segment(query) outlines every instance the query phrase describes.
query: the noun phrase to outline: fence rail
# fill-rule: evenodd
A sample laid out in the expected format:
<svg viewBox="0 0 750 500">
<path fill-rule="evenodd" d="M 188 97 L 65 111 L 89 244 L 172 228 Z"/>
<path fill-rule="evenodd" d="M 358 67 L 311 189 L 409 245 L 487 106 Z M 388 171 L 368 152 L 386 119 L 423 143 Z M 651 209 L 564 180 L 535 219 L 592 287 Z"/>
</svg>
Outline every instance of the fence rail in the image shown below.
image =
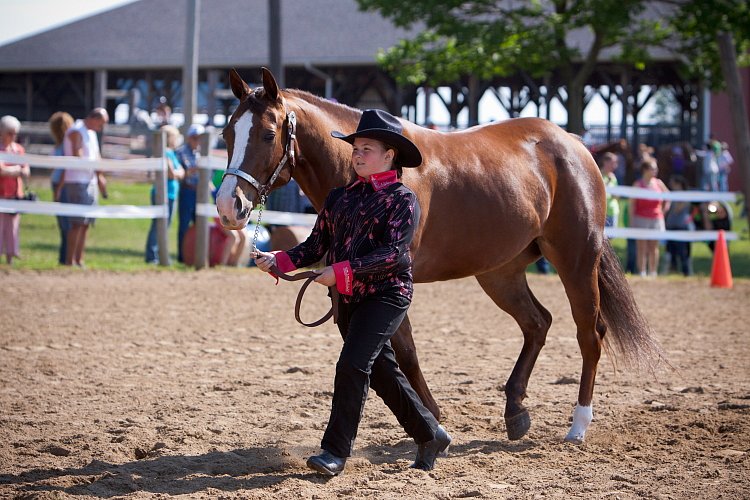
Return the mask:
<svg viewBox="0 0 750 500">
<path fill-rule="evenodd" d="M 28 213 L 50 215 L 121 219 L 136 218 L 157 219 L 160 250 L 160 264 L 165 265 L 169 263 L 166 221 L 168 214 L 166 191 L 166 165 L 162 147 L 163 137 L 156 133 L 154 150 L 161 157 L 119 160 L 103 159 L 93 161 L 71 157 L 62 157 L 31 154 L 23 155 L 0 153 L 0 161 L 16 164 L 28 164 L 34 167 L 117 172 L 155 172 L 156 204 L 145 206 L 119 205 L 95 206 L 48 202 L 0 199 L 0 213 Z M 226 158 L 209 149 L 211 138 L 205 133 L 201 140 L 201 149 L 205 154 L 199 159 L 200 177 L 196 210 L 196 237 L 195 266 L 199 269 L 208 265 L 208 220 L 218 217 L 215 205 L 208 202 L 210 197 L 210 170 L 223 170 L 226 166 Z M 607 187 L 609 195 L 629 198 L 654 199 L 676 201 L 705 202 L 714 201 L 735 202 L 738 194 L 700 191 L 673 191 L 664 193 L 628 186 Z M 681 231 L 669 230 L 665 231 L 634 228 L 606 227 L 604 232 L 607 237 L 634 239 L 688 241 L 714 241 L 718 239 L 718 231 Z M 270 211 L 265 211 L 264 221 L 271 224 L 313 226 L 317 215 Z M 726 240 L 738 240 L 738 235 L 733 232 L 725 232 Z"/>
</svg>

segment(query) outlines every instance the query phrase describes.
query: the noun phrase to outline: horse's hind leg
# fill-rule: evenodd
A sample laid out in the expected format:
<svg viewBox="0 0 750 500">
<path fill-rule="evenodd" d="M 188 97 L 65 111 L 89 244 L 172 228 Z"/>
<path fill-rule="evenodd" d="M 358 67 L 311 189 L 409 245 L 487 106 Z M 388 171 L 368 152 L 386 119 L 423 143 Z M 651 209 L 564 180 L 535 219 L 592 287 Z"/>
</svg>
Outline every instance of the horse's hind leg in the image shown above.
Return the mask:
<svg viewBox="0 0 750 500">
<path fill-rule="evenodd" d="M 524 270 L 520 268 L 510 273 L 497 271 L 477 276 L 479 284 L 498 306 L 511 315 L 521 328 L 524 338 L 523 347 L 505 387 L 506 398 L 505 419 L 508 437 L 512 440 L 521 439 L 527 432 L 531 423 L 528 412 L 521 402 L 526 396 L 527 385 L 536 361 L 545 341 L 552 319 L 551 315 L 539 302 L 528 287 Z"/>
<path fill-rule="evenodd" d="M 572 427 L 564 440 L 578 444 L 582 443 L 586 432 L 593 418 L 592 401 L 597 368 L 601 353 L 602 342 L 606 329 L 599 310 L 599 293 L 597 268 L 601 246 L 594 243 L 596 239 L 588 238 L 589 244 L 584 247 L 568 244 L 572 236 L 568 234 L 566 243 L 553 248 L 544 246 L 542 250 L 556 268 L 566 291 L 571 307 L 572 315 L 577 327 L 577 338 L 582 357 L 582 370 L 577 404 L 573 414 Z M 588 241 L 582 234 L 578 241 Z"/>
<path fill-rule="evenodd" d="M 406 377 L 426 408 L 431 412 L 438 421 L 440 420 L 440 410 L 431 393 L 425 381 L 420 368 L 415 346 L 412 335 L 412 328 L 407 314 L 402 323 L 391 339 L 391 345 L 394 350 L 399 367 Z"/>
</svg>

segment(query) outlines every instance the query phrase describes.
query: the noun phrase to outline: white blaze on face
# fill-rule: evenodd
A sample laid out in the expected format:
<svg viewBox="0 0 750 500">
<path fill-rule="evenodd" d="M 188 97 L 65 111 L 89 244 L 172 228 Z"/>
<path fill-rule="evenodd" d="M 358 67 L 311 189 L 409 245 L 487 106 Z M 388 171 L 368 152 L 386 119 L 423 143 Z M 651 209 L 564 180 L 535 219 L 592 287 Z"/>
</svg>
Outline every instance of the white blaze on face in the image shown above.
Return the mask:
<svg viewBox="0 0 750 500">
<path fill-rule="evenodd" d="M 230 175 L 225 177 L 216 196 L 216 206 L 222 221 L 227 221 L 231 225 L 238 225 L 241 221 L 238 220 L 236 211 L 234 194 L 237 184 L 237 176 Z M 252 126 L 253 114 L 247 110 L 234 125 L 234 135 L 235 137 L 231 162 L 229 168 L 239 169 L 245 157 L 248 143 Z"/>
<path fill-rule="evenodd" d="M 232 159 L 229 168 L 235 168 L 239 169 L 245 157 L 247 145 L 249 140 L 253 116 L 251 112 L 246 111 L 239 120 L 235 123 L 234 130 L 234 134 L 235 138 L 233 148 Z"/>
</svg>

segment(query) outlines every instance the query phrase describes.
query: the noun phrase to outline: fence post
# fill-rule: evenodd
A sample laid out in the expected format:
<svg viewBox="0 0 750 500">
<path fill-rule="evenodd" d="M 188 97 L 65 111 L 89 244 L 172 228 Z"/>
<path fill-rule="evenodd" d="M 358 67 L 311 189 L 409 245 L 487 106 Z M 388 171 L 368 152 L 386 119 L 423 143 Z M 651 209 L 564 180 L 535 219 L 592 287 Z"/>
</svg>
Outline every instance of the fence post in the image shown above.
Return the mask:
<svg viewBox="0 0 750 500">
<path fill-rule="evenodd" d="M 167 170 L 165 150 L 166 144 L 166 133 L 163 131 L 156 131 L 153 137 L 153 156 L 161 158 L 163 168 L 155 173 L 154 183 L 155 191 L 155 197 L 154 201 L 155 205 L 163 205 L 168 211 L 167 182 Z M 159 250 L 159 264 L 163 266 L 170 266 L 168 242 L 168 219 L 163 217 L 155 220 L 157 232 L 157 239 Z"/>
<path fill-rule="evenodd" d="M 196 214 L 195 251 L 195 269 L 201 269 L 208 266 L 209 262 L 209 225 L 210 218 Z M 206 168 L 199 168 L 199 180 L 196 194 L 197 204 L 202 204 L 209 203 L 210 195 L 210 187 L 211 171 Z M 200 151 L 201 157 L 208 157 L 210 153 L 210 133 L 204 133 L 199 137 L 200 141 Z"/>
</svg>

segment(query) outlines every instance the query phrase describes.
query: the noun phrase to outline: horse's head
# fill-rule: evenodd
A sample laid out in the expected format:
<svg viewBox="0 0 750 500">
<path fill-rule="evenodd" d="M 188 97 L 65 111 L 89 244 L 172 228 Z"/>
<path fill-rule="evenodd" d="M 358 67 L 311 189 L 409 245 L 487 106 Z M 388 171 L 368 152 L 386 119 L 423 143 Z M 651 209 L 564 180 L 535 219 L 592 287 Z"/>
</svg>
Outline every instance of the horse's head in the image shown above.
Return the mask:
<svg viewBox="0 0 750 500">
<path fill-rule="evenodd" d="M 244 228 L 249 219 L 252 208 L 273 189 L 280 187 L 289 181 L 295 161 L 295 143 L 296 115 L 286 109 L 284 99 L 271 72 L 262 68 L 263 87 L 252 90 L 234 69 L 229 75 L 233 94 L 241 101 L 222 132 L 228 151 L 228 166 L 216 198 L 216 204 L 222 225 L 230 229 Z"/>
</svg>

